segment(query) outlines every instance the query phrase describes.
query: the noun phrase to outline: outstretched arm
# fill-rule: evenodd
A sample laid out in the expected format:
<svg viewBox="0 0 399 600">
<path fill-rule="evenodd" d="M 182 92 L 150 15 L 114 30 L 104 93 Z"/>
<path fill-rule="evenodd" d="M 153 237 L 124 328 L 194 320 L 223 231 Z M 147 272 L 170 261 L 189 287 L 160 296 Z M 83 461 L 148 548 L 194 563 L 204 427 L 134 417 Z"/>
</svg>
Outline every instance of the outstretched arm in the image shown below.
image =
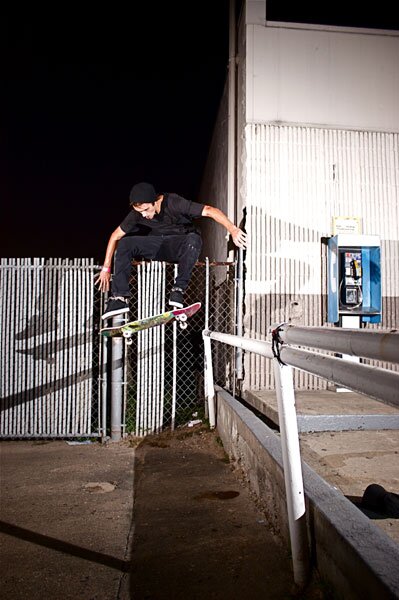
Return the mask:
<svg viewBox="0 0 399 600">
<path fill-rule="evenodd" d="M 220 209 L 211 206 L 205 205 L 201 216 L 210 217 L 216 222 L 224 226 L 231 236 L 235 245 L 240 248 L 246 248 L 247 237 L 246 233 L 232 223 L 224 213 Z"/>
<path fill-rule="evenodd" d="M 112 259 L 119 240 L 125 236 L 125 232 L 119 227 L 113 231 L 110 237 L 107 246 L 105 259 L 103 264 L 103 268 L 97 278 L 95 282 L 96 286 L 98 283 L 98 289 L 102 292 L 108 291 L 110 282 L 111 272 Z"/>
</svg>

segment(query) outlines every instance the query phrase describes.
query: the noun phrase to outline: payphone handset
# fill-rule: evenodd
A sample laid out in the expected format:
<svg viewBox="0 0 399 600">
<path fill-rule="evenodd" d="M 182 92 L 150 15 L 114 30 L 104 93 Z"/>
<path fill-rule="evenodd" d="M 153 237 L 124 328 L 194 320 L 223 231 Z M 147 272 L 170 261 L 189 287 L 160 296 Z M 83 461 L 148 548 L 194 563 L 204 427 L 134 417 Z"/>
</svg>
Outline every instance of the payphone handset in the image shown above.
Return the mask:
<svg viewBox="0 0 399 600">
<path fill-rule="evenodd" d="M 350 311 L 356 309 L 362 305 L 363 298 L 362 285 L 362 255 L 360 249 L 351 249 L 340 248 L 339 288 L 340 308 Z"/>
</svg>

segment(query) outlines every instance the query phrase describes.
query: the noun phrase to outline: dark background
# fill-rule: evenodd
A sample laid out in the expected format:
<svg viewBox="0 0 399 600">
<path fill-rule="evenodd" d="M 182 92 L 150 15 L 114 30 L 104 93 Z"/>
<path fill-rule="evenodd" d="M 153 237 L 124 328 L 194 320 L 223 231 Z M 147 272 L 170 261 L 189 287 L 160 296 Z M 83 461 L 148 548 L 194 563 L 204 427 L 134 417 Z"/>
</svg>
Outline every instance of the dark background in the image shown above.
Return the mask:
<svg viewBox="0 0 399 600">
<path fill-rule="evenodd" d="M 144 180 L 152 182 L 158 191 L 176 192 L 190 199 L 215 204 L 217 199 L 198 197 L 199 187 L 228 69 L 229 0 L 203 0 L 197 3 L 176 0 L 172 2 L 133 2 L 130 8 L 75 9 L 67 5 L 21 12 L 2 19 L 1 35 L 6 61 L 2 70 L 4 111 L 2 140 L 5 174 L 1 178 L 2 214 L 1 255 L 5 257 L 93 257 L 101 263 L 108 237 L 127 213 L 129 192 L 134 183 Z M 268 0 L 268 19 L 354 26 L 398 29 L 398 19 L 394 15 L 394 3 L 379 2 L 379 15 L 361 3 L 339 2 L 327 7 L 308 2 Z"/>
</svg>

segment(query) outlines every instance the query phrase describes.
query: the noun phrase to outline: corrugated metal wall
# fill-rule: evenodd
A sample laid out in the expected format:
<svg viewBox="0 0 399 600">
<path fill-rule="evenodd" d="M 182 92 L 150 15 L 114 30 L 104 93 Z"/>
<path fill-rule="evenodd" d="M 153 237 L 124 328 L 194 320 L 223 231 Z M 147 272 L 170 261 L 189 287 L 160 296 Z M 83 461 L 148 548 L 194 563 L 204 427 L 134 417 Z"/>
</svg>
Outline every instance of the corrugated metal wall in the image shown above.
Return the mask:
<svg viewBox="0 0 399 600">
<path fill-rule="evenodd" d="M 399 138 L 396 134 L 320 129 L 308 127 L 278 126 L 262 124 L 250 124 L 245 129 L 247 168 L 243 175 L 246 186 L 247 210 L 247 230 L 250 242 L 246 258 L 246 304 L 245 331 L 247 336 L 266 339 L 270 323 L 290 321 L 309 326 L 326 324 L 326 249 L 321 239 L 332 234 L 332 216 L 358 216 L 362 218 L 363 233 L 380 235 L 382 245 L 383 328 L 397 327 L 399 322 Z M 272 388 L 273 384 L 270 361 L 253 356 L 246 356 L 244 389 Z M 295 373 L 297 389 L 317 389 L 325 386 L 324 382 L 300 372 Z"/>
</svg>

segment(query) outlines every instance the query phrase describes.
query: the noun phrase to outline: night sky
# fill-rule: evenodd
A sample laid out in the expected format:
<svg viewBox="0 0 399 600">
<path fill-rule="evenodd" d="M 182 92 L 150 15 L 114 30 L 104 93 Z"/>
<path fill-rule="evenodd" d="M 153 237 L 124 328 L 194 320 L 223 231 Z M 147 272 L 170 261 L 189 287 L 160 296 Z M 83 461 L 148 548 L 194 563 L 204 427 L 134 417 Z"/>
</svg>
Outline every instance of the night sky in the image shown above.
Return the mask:
<svg viewBox="0 0 399 600">
<path fill-rule="evenodd" d="M 1 139 L 2 162 L 6 168 L 1 180 L 2 212 L 1 257 L 92 257 L 101 263 L 109 235 L 127 214 L 130 188 L 139 181 L 151 181 L 158 191 L 176 192 L 190 199 L 214 204 L 218 199 L 197 197 L 227 72 L 228 52 L 229 0 L 203 0 L 197 3 L 177 0 L 173 2 L 133 2 L 134 14 L 131 8 L 74 9 L 66 3 L 63 8 L 35 8 L 2 20 L 1 33 L 6 61 L 2 71 L 3 97 L 6 101 Z M 393 14 L 393 3 L 377 17 L 364 11 L 348 13 L 345 3 L 334 4 L 335 13 L 321 15 L 316 4 L 269 0 L 269 19 L 399 29 Z"/>
</svg>

